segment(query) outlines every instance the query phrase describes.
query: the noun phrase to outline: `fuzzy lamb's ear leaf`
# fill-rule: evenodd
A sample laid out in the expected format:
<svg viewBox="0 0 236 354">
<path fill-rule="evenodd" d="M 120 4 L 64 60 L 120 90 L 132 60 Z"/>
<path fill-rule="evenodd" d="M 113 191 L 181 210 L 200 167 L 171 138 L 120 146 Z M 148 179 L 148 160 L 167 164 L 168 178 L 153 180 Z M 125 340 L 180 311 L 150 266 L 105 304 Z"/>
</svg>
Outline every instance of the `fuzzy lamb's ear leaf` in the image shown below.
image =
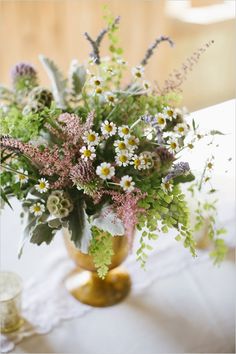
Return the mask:
<svg viewBox="0 0 236 354">
<path fill-rule="evenodd" d="M 30 238 L 32 230 L 34 229 L 36 225 L 37 217 L 34 217 L 30 215 L 28 217 L 28 223 L 25 228 L 23 232 L 23 234 L 21 239 L 19 243 L 18 252 L 18 257 L 19 259 L 22 255 L 24 246 L 26 241 Z"/>
<path fill-rule="evenodd" d="M 32 236 L 30 240 L 30 242 L 35 243 L 38 245 L 40 245 L 44 242 L 46 242 L 46 244 L 49 244 L 52 240 L 57 230 L 54 229 L 49 226 L 48 223 L 38 223 L 34 229 L 33 229 L 31 234 Z"/>
<path fill-rule="evenodd" d="M 78 202 L 74 204 L 74 208 L 72 212 L 70 214 L 68 221 L 68 228 L 71 236 L 71 240 L 74 242 L 75 246 L 79 249 L 84 253 L 88 253 L 88 252 L 90 241 L 92 237 L 90 226 L 86 212 L 85 212 L 83 204 Z"/>
<path fill-rule="evenodd" d="M 71 63 L 69 73 L 70 80 L 72 88 L 72 94 L 74 95 L 78 95 L 81 91 L 85 83 L 87 74 L 86 72 L 86 68 L 82 65 L 79 65 L 79 64 L 77 60 L 73 60 Z"/>
<path fill-rule="evenodd" d="M 59 108 L 64 109 L 66 106 L 65 102 L 66 86 L 67 81 L 63 76 L 56 65 L 52 60 L 48 58 L 43 55 L 39 55 L 39 58 L 46 71 L 49 78 L 51 82 L 52 88 L 52 92 L 56 103 L 58 107 Z"/>
</svg>

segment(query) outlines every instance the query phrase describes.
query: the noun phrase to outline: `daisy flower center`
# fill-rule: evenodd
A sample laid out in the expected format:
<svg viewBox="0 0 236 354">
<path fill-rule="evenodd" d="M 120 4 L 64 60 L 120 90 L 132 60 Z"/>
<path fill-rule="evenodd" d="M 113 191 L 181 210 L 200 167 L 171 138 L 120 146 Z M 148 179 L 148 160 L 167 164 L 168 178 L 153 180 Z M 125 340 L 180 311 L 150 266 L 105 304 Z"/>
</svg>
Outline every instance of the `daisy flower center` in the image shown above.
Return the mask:
<svg viewBox="0 0 236 354">
<path fill-rule="evenodd" d="M 140 72 L 136 72 L 135 75 L 137 78 L 141 78 L 141 76 L 142 76 Z"/>
<path fill-rule="evenodd" d="M 135 139 L 131 138 L 133 139 L 129 139 L 128 141 L 129 145 L 133 146 L 137 144 L 136 143 Z"/>
<path fill-rule="evenodd" d="M 124 184 L 125 186 L 125 187 L 129 188 L 131 185 L 131 181 L 127 180 L 126 180 Z"/>
<path fill-rule="evenodd" d="M 101 94 L 102 92 L 103 91 L 101 87 L 97 87 L 95 91 L 97 95 L 98 94 Z"/>
<path fill-rule="evenodd" d="M 175 142 L 171 142 L 170 146 L 172 149 L 176 149 L 177 148 L 177 144 Z"/>
<path fill-rule="evenodd" d="M 119 158 L 119 159 L 122 163 L 127 162 L 128 159 L 126 155 L 121 155 Z"/>
<path fill-rule="evenodd" d="M 96 136 L 93 134 L 88 134 L 87 139 L 89 142 L 94 142 L 96 140 Z"/>
<path fill-rule="evenodd" d="M 122 150 L 126 148 L 126 146 L 124 142 L 120 142 L 118 145 L 118 147 L 121 151 Z"/>
<path fill-rule="evenodd" d="M 165 119 L 161 117 L 158 118 L 158 123 L 162 125 L 165 123 Z"/>
<path fill-rule="evenodd" d="M 107 132 L 111 132 L 112 130 L 112 126 L 111 125 L 107 125 L 106 124 L 105 129 Z"/>
<path fill-rule="evenodd" d="M 167 112 L 168 116 L 172 117 L 173 115 L 173 110 L 168 110 Z"/>
<path fill-rule="evenodd" d="M 184 128 L 182 127 L 180 127 L 179 126 L 178 131 L 182 133 L 183 131 L 184 133 Z"/>
<path fill-rule="evenodd" d="M 41 207 L 37 205 L 35 205 L 34 208 L 34 212 L 40 212 L 41 211 Z"/>
<path fill-rule="evenodd" d="M 101 81 L 97 79 L 94 81 L 94 83 L 96 86 L 100 86 L 101 85 Z"/>
<path fill-rule="evenodd" d="M 26 176 L 22 174 L 17 175 L 19 176 L 19 180 L 25 180 L 26 178 Z"/>
<path fill-rule="evenodd" d="M 110 169 L 107 167 L 103 167 L 101 171 L 104 176 L 108 176 L 110 172 Z"/>
<path fill-rule="evenodd" d="M 39 188 L 41 189 L 45 189 L 46 187 L 46 186 L 45 182 L 41 181 L 39 184 Z"/>
<path fill-rule="evenodd" d="M 85 157 L 90 157 L 92 153 L 90 150 L 86 149 L 83 153 Z"/>
<path fill-rule="evenodd" d="M 129 128 L 128 127 L 124 127 L 123 129 L 122 127 L 122 133 L 126 135 L 129 133 Z"/>
</svg>

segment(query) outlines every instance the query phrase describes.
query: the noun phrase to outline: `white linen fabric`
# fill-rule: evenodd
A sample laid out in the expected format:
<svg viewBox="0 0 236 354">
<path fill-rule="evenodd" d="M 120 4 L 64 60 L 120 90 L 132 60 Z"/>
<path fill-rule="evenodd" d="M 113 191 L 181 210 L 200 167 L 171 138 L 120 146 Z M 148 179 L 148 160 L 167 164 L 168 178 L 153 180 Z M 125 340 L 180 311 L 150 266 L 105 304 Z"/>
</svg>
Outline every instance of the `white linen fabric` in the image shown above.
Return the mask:
<svg viewBox="0 0 236 354">
<path fill-rule="evenodd" d="M 26 282 L 23 292 L 22 303 L 22 313 L 25 320 L 24 325 L 17 331 L 6 335 L 0 334 L 1 348 L 1 352 L 8 352 L 14 349 L 14 346 L 27 337 L 33 336 L 35 334 L 43 334 L 48 333 L 60 324 L 64 320 L 84 316 L 88 311 L 92 311 L 92 308 L 77 301 L 68 293 L 63 284 L 64 278 L 75 266 L 68 256 L 62 244 L 49 258 L 38 273 Z M 155 281 L 159 278 L 167 276 L 179 271 L 184 268 L 207 260 L 209 256 L 204 252 L 200 252 L 198 259 L 193 260 L 188 251 L 184 252 L 173 240 L 165 238 L 160 243 L 159 251 L 151 253 L 148 265 L 148 270 L 142 270 L 132 254 L 125 263 L 125 266 L 130 273 L 132 280 L 132 291 L 131 296 L 141 293 Z"/>
</svg>

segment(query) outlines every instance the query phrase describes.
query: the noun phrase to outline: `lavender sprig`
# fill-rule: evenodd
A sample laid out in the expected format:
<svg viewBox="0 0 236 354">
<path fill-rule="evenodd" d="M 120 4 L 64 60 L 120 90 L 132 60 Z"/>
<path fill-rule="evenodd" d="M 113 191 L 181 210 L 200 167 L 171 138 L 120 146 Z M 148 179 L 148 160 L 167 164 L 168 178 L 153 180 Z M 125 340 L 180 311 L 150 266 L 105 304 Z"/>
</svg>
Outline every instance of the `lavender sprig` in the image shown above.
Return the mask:
<svg viewBox="0 0 236 354">
<path fill-rule="evenodd" d="M 85 37 L 90 43 L 92 47 L 92 51 L 90 54 L 90 55 L 94 60 L 95 64 L 99 65 L 101 63 L 100 58 L 100 48 L 101 42 L 107 32 L 112 28 L 118 24 L 120 20 L 120 16 L 119 16 L 117 17 L 116 17 L 113 23 L 106 28 L 101 31 L 95 40 L 93 40 L 87 32 L 84 33 Z"/>
<path fill-rule="evenodd" d="M 187 175 L 188 174 L 190 170 L 190 166 L 189 166 L 188 162 L 179 162 L 173 166 L 173 170 L 169 172 L 165 178 L 164 178 L 163 182 L 166 183 L 172 179 L 183 175 Z"/>
<path fill-rule="evenodd" d="M 158 46 L 161 42 L 166 41 L 170 44 L 171 47 L 175 46 L 174 45 L 174 43 L 170 37 L 166 36 L 161 36 L 154 41 L 154 42 L 147 50 L 144 57 L 140 63 L 140 65 L 144 66 L 147 65 L 148 61 L 150 58 L 154 53 L 154 51 Z"/>
<path fill-rule="evenodd" d="M 149 124 L 155 129 L 156 133 L 156 138 L 157 142 L 160 146 L 164 145 L 165 142 L 163 138 L 163 132 L 161 128 L 157 125 L 156 118 L 155 116 L 148 114 L 146 114 L 142 116 L 141 115 L 140 119 Z"/>
</svg>

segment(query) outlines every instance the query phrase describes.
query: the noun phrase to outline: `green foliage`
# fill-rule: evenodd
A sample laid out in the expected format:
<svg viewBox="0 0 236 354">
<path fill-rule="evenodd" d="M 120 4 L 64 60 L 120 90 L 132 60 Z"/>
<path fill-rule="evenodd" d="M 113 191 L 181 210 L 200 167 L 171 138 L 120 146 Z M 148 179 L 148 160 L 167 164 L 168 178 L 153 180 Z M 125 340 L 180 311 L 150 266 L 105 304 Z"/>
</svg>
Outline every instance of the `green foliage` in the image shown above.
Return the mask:
<svg viewBox="0 0 236 354">
<path fill-rule="evenodd" d="M 188 248 L 193 256 L 196 256 L 195 243 L 189 223 L 189 209 L 185 200 L 185 195 L 181 193 L 180 186 L 175 185 L 172 192 L 166 193 L 158 186 L 152 184 L 147 187 L 148 196 L 143 200 L 139 202 L 139 206 L 145 209 L 145 212 L 139 217 L 139 221 L 137 227 L 138 230 L 143 230 L 140 242 L 140 246 L 137 252 L 137 258 L 144 267 L 147 257 L 146 250 L 152 249 L 148 243 L 148 240 L 152 240 L 157 238 L 157 233 L 168 233 L 169 229 L 176 229 L 178 233 L 176 240 L 184 243 L 184 247 Z"/>
<path fill-rule="evenodd" d="M 74 207 L 67 220 L 68 220 L 68 227 L 71 237 L 71 239 L 74 243 L 77 248 L 81 248 L 81 239 L 82 237 L 85 224 L 84 209 L 84 204 L 79 201 L 75 201 L 74 203 Z"/>
<path fill-rule="evenodd" d="M 91 230 L 92 230 L 92 236 L 93 236 L 90 244 L 89 253 L 92 256 L 94 264 L 97 270 L 99 277 L 103 278 L 104 279 L 109 269 L 109 265 L 111 264 L 111 260 L 114 253 L 112 245 L 112 237 L 109 232 L 105 232 L 101 230 L 95 226 L 93 226 Z"/>
<path fill-rule="evenodd" d="M 56 230 L 49 226 L 50 225 L 46 222 L 47 223 L 38 223 L 35 228 L 31 231 L 31 237 L 30 242 L 33 243 L 37 244 L 38 246 L 42 244 L 44 242 L 47 244 L 49 244 L 52 240 L 56 232 Z"/>
<path fill-rule="evenodd" d="M 72 61 L 71 66 L 71 71 L 70 76 L 71 74 L 72 95 L 75 96 L 79 94 L 80 94 L 85 83 L 87 74 L 86 75 L 86 70 L 85 66 L 81 65 L 75 65 Z"/>
<path fill-rule="evenodd" d="M 0 112 L 1 130 L 1 134 L 10 136 L 14 138 L 18 138 L 25 142 L 38 136 L 40 130 L 42 126 L 43 120 L 41 115 L 37 113 L 31 113 L 23 116 L 22 112 L 16 107 L 10 107 L 6 115 L 1 109 Z"/>
</svg>

